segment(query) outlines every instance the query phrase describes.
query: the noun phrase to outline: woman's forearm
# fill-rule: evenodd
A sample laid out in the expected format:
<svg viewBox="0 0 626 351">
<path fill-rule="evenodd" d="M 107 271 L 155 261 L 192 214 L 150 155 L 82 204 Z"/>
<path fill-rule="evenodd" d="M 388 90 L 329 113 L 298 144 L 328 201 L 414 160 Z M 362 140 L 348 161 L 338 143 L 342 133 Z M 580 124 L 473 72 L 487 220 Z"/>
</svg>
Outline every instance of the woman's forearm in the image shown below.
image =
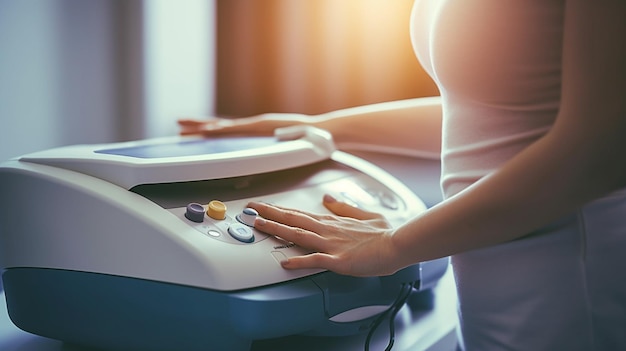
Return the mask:
<svg viewBox="0 0 626 351">
<path fill-rule="evenodd" d="M 582 141 L 590 135 L 581 132 L 575 137 L 559 130 L 550 133 L 513 158 L 499 170 L 485 177 L 455 196 L 435 206 L 416 218 L 397 229 L 391 239 L 397 251 L 398 269 L 409 264 L 489 246 L 521 238 L 571 212 L 588 202 L 626 185 L 626 170 L 621 162 L 609 162 L 603 156 L 610 150 L 624 150 L 626 143 L 619 137 L 601 136 L 594 142 Z M 624 151 L 613 153 L 618 160 L 623 158 Z M 624 130 L 624 122 L 620 128 L 616 122 L 615 130 Z"/>
<path fill-rule="evenodd" d="M 272 135 L 277 128 L 303 124 L 315 126 L 330 131 L 339 149 L 388 152 L 409 155 L 418 157 L 439 158 L 441 146 L 441 122 L 442 118 L 440 97 L 425 97 L 367 105 L 338 110 L 318 115 L 307 115 L 291 113 L 270 113 L 244 118 L 231 119 L 227 118 L 180 119 L 181 134 L 186 135 L 200 134 L 206 136 L 233 135 Z"/>
<path fill-rule="evenodd" d="M 320 115 L 314 117 L 313 125 L 327 130 L 331 132 L 339 148 L 344 149 L 366 149 L 382 151 L 387 151 L 419 156 L 427 155 L 432 158 L 439 158 L 441 147 L 441 137 L 442 117 L 440 97 L 426 97 L 375 104 L 339 110 Z"/>
</svg>

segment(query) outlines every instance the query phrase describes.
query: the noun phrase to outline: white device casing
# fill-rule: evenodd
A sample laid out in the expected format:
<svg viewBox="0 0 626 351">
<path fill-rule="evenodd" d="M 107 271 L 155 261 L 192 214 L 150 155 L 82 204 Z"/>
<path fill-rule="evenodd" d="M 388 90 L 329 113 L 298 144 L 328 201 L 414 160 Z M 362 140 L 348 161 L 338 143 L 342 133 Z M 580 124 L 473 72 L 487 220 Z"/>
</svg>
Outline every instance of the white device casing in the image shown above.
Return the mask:
<svg viewBox="0 0 626 351">
<path fill-rule="evenodd" d="M 3 209 L 0 219 L 0 268 L 35 267 L 83 271 L 139 278 L 224 291 L 238 290 L 283 282 L 317 273 L 322 270 L 284 270 L 279 263 L 279 256 L 306 255 L 309 251 L 257 232 L 258 240 L 251 244 L 240 244 L 221 241 L 202 233 L 186 220 L 181 208 L 167 210 L 150 200 L 109 181 L 75 171 L 36 163 L 13 160 L 0 166 L 0 205 Z M 233 219 L 249 200 L 265 201 L 318 213 L 328 212 L 321 204 L 322 194 L 345 191 L 356 183 L 364 182 L 373 187 L 383 187 L 399 196 L 403 205 L 401 210 L 372 209 L 383 213 L 394 226 L 425 210 L 425 205 L 407 188 L 392 176 L 368 162 L 345 153 L 336 151 L 331 153 L 331 159 L 355 169 L 354 176 L 307 188 L 226 202 L 228 218 Z M 302 140 L 288 142 L 308 142 Z"/>
<path fill-rule="evenodd" d="M 192 142 L 202 138 L 176 136 L 111 144 L 91 145 L 75 145 L 51 149 L 22 156 L 22 161 L 48 165 L 98 177 L 127 189 L 142 184 L 163 183 L 227 178 L 246 175 L 252 170 L 257 174 L 301 166 L 326 159 L 336 150 L 331 136 L 327 131 L 307 126 L 295 126 L 277 129 L 275 133 L 276 140 L 285 142 L 255 148 L 254 152 L 248 149 L 217 153 L 172 157 L 138 158 L 97 152 L 101 150 L 117 148 L 129 148 L 156 145 L 167 143 Z"/>
</svg>

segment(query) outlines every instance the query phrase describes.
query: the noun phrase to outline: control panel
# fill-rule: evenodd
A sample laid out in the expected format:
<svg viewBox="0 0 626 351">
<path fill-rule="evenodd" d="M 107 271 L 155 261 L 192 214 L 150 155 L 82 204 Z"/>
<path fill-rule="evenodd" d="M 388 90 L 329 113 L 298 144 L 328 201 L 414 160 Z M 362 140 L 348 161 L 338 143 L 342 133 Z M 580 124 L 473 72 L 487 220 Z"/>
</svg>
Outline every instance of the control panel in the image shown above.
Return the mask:
<svg viewBox="0 0 626 351">
<path fill-rule="evenodd" d="M 240 213 L 235 216 L 235 220 L 226 215 L 227 206 L 222 201 L 214 200 L 205 206 L 198 203 L 191 203 L 187 205 L 184 216 L 188 219 L 197 230 L 210 236 L 218 238 L 226 233 L 236 240 L 243 243 L 250 243 L 254 242 L 257 236 L 266 238 L 253 232 L 254 222 L 258 215 L 257 211 L 251 208 L 244 208 Z"/>
<path fill-rule="evenodd" d="M 279 204 L 286 207 L 299 208 L 309 212 L 322 213 L 328 213 L 321 203 L 323 194 L 329 193 L 339 200 L 346 202 L 353 206 L 385 214 L 391 222 L 395 217 L 398 222 L 406 220 L 406 205 L 397 195 L 375 182 L 367 182 L 367 178 L 350 177 L 339 179 L 314 187 L 305 188 L 268 195 L 262 198 L 251 198 L 228 201 L 213 199 L 207 203 L 191 202 L 185 206 L 167 209 L 199 232 L 211 238 L 234 244 L 242 244 L 247 245 L 257 243 L 268 238 L 267 234 L 262 233 L 254 228 L 254 223 L 259 214 L 255 209 L 245 206 L 250 201 L 262 201 Z"/>
</svg>

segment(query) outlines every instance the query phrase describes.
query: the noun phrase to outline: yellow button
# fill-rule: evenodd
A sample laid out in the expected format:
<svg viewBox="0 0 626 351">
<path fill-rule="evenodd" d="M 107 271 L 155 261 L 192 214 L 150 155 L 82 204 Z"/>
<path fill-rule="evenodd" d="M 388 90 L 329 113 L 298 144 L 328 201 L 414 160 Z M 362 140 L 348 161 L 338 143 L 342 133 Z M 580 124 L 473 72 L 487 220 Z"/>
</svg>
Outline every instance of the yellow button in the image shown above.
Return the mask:
<svg viewBox="0 0 626 351">
<path fill-rule="evenodd" d="M 206 213 L 210 217 L 217 220 L 221 220 L 225 219 L 227 207 L 226 206 L 223 202 L 217 200 L 213 200 L 208 204 Z"/>
</svg>

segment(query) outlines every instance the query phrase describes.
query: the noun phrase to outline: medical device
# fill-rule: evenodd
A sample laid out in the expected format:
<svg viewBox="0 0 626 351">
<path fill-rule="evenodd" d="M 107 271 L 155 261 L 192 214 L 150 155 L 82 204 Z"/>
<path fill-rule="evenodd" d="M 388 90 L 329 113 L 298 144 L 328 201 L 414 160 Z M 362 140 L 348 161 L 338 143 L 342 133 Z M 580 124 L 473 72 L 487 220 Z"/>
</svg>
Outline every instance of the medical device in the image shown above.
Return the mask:
<svg viewBox="0 0 626 351">
<path fill-rule="evenodd" d="M 306 126 L 278 129 L 274 136 L 206 138 L 180 136 L 110 144 L 69 146 L 33 153 L 0 164 L 0 265 L 9 315 L 17 327 L 32 333 L 72 343 L 114 350 L 249 350 L 254 340 L 294 335 L 348 335 L 367 331 L 382 313 L 387 311 L 408 284 L 413 292 L 429 291 L 447 270 L 448 258 L 419 263 L 390 276 L 363 278 L 345 276 L 322 270 L 284 270 L 279 261 L 310 252 L 282 239 L 267 235 L 251 227 L 258 213 L 245 206 L 250 201 L 264 201 L 317 213 L 328 213 L 320 201 L 326 192 L 341 200 L 384 215 L 394 227 L 425 210 L 423 202 L 390 174 L 362 159 L 337 150 L 328 132 Z"/>
</svg>

